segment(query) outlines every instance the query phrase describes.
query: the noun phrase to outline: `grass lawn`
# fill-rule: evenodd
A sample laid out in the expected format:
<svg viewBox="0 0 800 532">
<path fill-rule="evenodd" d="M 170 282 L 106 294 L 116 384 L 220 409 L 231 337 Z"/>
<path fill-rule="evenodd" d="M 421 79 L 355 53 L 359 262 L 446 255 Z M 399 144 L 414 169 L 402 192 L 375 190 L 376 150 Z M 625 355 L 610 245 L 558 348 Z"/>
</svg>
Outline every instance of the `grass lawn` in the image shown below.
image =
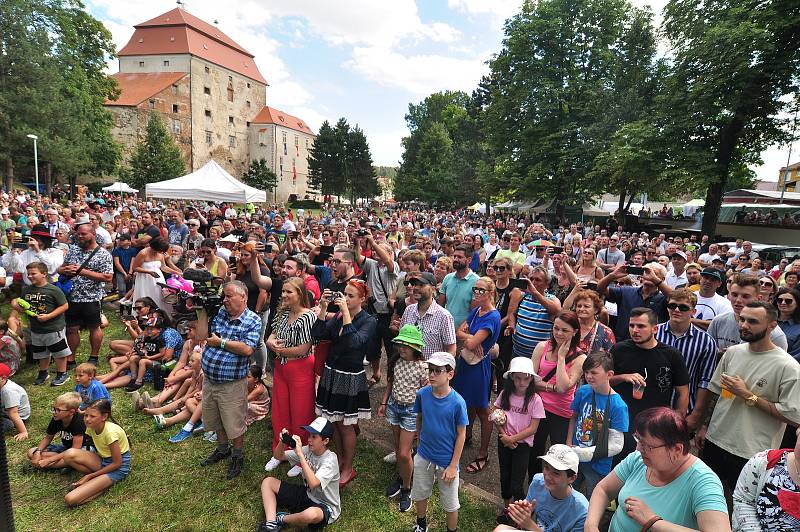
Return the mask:
<svg viewBox="0 0 800 532">
<path fill-rule="evenodd" d="M 79 473 L 35 472 L 25 474 L 22 470 L 26 450 L 39 442 L 50 418 L 49 410 L 56 396 L 75 387 L 73 379 L 64 387 L 32 386 L 35 371 L 31 365 L 26 367 L 13 379 L 27 389 L 33 412 L 29 426 L 30 440 L 18 443 L 6 438 L 16 526 L 19 531 L 40 530 L 254 530 L 256 524 L 264 519 L 260 497 L 260 482 L 264 476 L 263 465 L 270 458 L 269 446 L 271 431 L 268 419 L 255 424 L 246 435 L 245 468 L 241 476 L 232 482 L 225 481 L 226 462 L 202 469 L 198 462 L 213 450 L 213 445 L 196 436 L 181 444 L 170 444 L 167 440 L 179 427 L 157 432 L 150 417 L 133 412 L 128 395 L 122 390 L 112 390 L 114 419 L 126 430 L 131 442 L 133 459 L 131 475 L 102 497 L 77 509 L 67 510 L 62 499 L 70 483 L 80 477 Z M 359 443 L 356 458 L 357 479 L 342 492 L 343 513 L 332 530 L 369 532 L 402 530 L 410 531 L 414 523 L 413 510 L 405 514 L 398 513 L 395 503 L 383 495 L 384 488 L 391 479 L 391 468 L 382 462 L 383 451 L 362 439 Z M 469 497 L 462 491 L 459 529 L 465 531 L 483 531 L 493 528 L 494 511 L 488 503 Z M 444 517 L 435 494 L 429 509 L 429 525 L 434 530 L 446 530 Z M 120 324 L 111 313 L 107 313 L 112 322 L 106 330 L 102 359 L 109 339 L 123 338 L 125 334 Z M 78 355 L 78 361 L 84 361 L 88 354 L 88 342 L 84 336 Z M 284 481 L 287 465 L 278 469 Z"/>
</svg>

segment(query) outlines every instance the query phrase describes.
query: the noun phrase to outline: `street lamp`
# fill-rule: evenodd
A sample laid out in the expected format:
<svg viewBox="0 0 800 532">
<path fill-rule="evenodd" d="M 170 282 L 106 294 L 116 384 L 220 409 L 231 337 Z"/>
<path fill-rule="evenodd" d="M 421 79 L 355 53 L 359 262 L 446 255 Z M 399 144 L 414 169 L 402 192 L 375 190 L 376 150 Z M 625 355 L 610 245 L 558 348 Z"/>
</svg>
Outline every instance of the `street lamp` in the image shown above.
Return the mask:
<svg viewBox="0 0 800 532">
<path fill-rule="evenodd" d="M 34 154 L 35 166 L 35 178 L 36 194 L 39 195 L 39 178 L 38 161 L 38 157 L 37 144 L 38 136 L 34 134 L 28 134 L 27 137 L 33 139 Z"/>
</svg>

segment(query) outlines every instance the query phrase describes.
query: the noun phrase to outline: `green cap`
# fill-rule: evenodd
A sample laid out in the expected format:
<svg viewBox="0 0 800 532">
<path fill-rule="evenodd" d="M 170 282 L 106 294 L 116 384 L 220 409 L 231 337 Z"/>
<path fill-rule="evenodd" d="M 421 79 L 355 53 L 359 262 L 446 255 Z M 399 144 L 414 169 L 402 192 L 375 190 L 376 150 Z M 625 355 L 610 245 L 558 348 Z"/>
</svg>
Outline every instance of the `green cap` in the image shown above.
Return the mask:
<svg viewBox="0 0 800 532">
<path fill-rule="evenodd" d="M 425 344 L 423 340 L 421 329 L 411 324 L 405 324 L 399 331 L 398 335 L 393 340 L 394 343 L 400 343 L 420 350 Z"/>
</svg>

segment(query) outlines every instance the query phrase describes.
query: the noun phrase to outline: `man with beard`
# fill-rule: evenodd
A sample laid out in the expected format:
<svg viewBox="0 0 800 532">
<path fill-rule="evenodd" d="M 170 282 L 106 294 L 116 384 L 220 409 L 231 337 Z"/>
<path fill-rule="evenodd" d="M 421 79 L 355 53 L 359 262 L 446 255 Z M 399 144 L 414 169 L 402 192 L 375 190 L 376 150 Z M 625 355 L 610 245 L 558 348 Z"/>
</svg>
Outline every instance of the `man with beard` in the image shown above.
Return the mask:
<svg viewBox="0 0 800 532">
<path fill-rule="evenodd" d="M 739 333 L 745 343 L 729 347 L 713 374 L 708 390 L 713 395 L 705 408 L 708 426 L 699 430 L 696 437 L 697 444 L 702 447 L 702 459 L 720 478 L 727 489 L 732 491 L 743 467 L 750 457 L 763 450 L 780 448 L 787 422 L 796 425 L 800 422 L 800 366 L 783 348 L 776 346 L 771 337 L 771 332 L 777 328 L 777 311 L 772 304 L 752 300 L 737 313 Z"/>
<path fill-rule="evenodd" d="M 707 332 L 715 339 L 720 355 L 725 353 L 729 347 L 741 343 L 740 332 L 738 321 L 740 313 L 749 303 L 757 300 L 760 289 L 757 277 L 743 274 L 735 274 L 727 297 L 732 306 L 733 312 L 718 315 L 711 321 Z M 780 348 L 786 350 L 788 346 L 785 334 L 778 326 L 770 331 L 771 341 Z"/>
<path fill-rule="evenodd" d="M 682 355 L 678 350 L 657 340 L 658 321 L 654 312 L 648 308 L 638 307 L 631 310 L 629 324 L 629 339 L 619 342 L 612 347 L 611 352 L 614 362 L 614 374 L 610 379 L 610 383 L 628 406 L 629 412 L 629 426 L 634 426 L 634 420 L 639 413 L 649 408 L 663 406 L 672 407 L 683 416 L 687 412 L 689 400 L 689 377 L 687 368 Z M 618 463 L 637 448 L 632 433 L 626 433 L 623 451 L 616 456 L 614 462 Z M 672 400 L 673 392 L 675 396 L 674 406 Z"/>
<path fill-rule="evenodd" d="M 705 330 L 707 330 L 713 319 L 717 316 L 734 311 L 730 301 L 726 298 L 718 294 L 717 291 L 723 283 L 723 275 L 718 269 L 711 267 L 703 269 L 699 274 L 699 289 L 697 292 L 697 302 L 696 313 L 693 319 L 693 324 Z"/>
<path fill-rule="evenodd" d="M 333 293 L 339 292 L 344 294 L 344 289 L 349 281 L 354 278 L 364 278 L 361 276 L 356 276 L 353 266 L 355 259 L 355 255 L 354 251 L 344 248 L 335 249 L 333 256 L 329 261 L 330 267 L 315 265 L 309 265 L 309 272 L 317 276 L 319 270 L 328 268 L 331 272 L 328 276 L 330 280 L 325 287 Z M 339 311 L 338 305 L 331 301 L 328 305 L 327 312 L 329 319 Z"/>
<path fill-rule="evenodd" d="M 472 255 L 472 251 L 468 245 L 459 245 L 452 256 L 454 271 L 446 275 L 443 281 L 438 301 L 439 305 L 443 306 L 452 314 L 456 328 L 465 320 L 469 312 L 472 299 L 472 289 L 480 276 L 470 270 L 469 265 Z"/>
<path fill-rule="evenodd" d="M 75 354 L 80 344 L 80 329 L 88 329 L 91 352 L 88 362 L 97 365 L 99 353 L 103 338 L 103 332 L 101 328 L 101 301 L 105 296 L 104 283 L 110 283 L 113 276 L 113 262 L 111 254 L 97 244 L 95 230 L 89 222 L 77 226 L 75 233 L 77 244 L 71 245 L 62 266 L 57 270 L 60 276 L 72 278 L 73 287 L 69 297 L 69 307 L 65 315 L 67 331 L 67 340 L 72 354 L 68 359 L 68 369 L 75 366 Z"/>
<path fill-rule="evenodd" d="M 415 302 L 406 308 L 401 319 L 401 326 L 411 324 L 420 328 L 423 334 L 424 346 L 421 351 L 425 361 L 435 352 L 447 352 L 456 356 L 456 336 L 453 316 L 435 301 L 434 296 L 436 281 L 434 275 L 428 272 L 414 272 L 407 275 L 404 281 L 407 290 Z"/>
<path fill-rule="evenodd" d="M 134 239 L 132 241 L 132 246 L 140 251 L 146 247 L 152 239 L 161 236 L 159 228 L 153 224 L 153 220 L 152 215 L 148 212 L 143 212 L 140 217 L 142 225 L 136 234 Z"/>
<path fill-rule="evenodd" d="M 617 340 L 627 339 L 629 332 L 628 321 L 630 313 L 634 308 L 643 307 L 653 310 L 659 322 L 665 322 L 668 318 L 666 306 L 668 297 L 673 290 L 665 281 L 667 271 L 665 267 L 657 263 L 651 263 L 644 266 L 644 275 L 640 276 L 641 286 L 624 286 L 608 287 L 612 282 L 627 277 L 627 266 L 623 265 L 617 267 L 611 272 L 598 282 L 597 291 L 600 295 L 607 295 L 608 302 L 617 303 L 617 318 L 614 333 Z"/>
</svg>

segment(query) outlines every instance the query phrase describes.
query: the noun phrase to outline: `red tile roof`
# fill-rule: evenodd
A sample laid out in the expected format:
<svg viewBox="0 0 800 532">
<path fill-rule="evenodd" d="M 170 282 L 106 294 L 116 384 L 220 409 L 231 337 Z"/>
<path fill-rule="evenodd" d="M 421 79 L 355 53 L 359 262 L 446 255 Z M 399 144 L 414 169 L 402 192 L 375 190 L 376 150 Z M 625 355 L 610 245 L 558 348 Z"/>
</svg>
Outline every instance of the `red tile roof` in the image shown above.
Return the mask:
<svg viewBox="0 0 800 532">
<path fill-rule="evenodd" d="M 162 72 L 160 73 L 118 73 L 113 75 L 117 82 L 121 91 L 119 98 L 116 100 L 106 100 L 105 104 L 111 106 L 136 106 L 151 97 L 152 97 L 189 74 L 184 72 Z"/>
<path fill-rule="evenodd" d="M 266 105 L 250 123 L 255 124 L 274 124 L 312 135 L 316 135 L 306 123 L 302 120 L 289 114 Z"/>
<path fill-rule="evenodd" d="M 179 8 L 176 8 L 155 18 L 135 26 L 135 31 L 129 42 L 118 52 L 119 56 L 182 54 L 189 53 L 261 83 L 268 84 L 253 60 L 254 56 L 213 25 L 207 23 Z"/>
</svg>

